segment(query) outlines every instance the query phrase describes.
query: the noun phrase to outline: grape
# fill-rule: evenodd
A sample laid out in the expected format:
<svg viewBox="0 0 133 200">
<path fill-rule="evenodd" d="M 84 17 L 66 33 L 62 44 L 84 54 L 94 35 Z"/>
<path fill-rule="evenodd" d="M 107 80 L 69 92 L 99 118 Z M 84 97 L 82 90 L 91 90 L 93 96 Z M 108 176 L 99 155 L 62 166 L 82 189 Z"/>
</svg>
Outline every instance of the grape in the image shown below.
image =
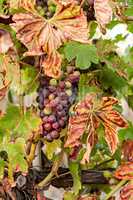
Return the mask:
<svg viewBox="0 0 133 200">
<path fill-rule="evenodd" d="M 59 111 L 63 110 L 63 107 L 60 103 L 57 107 L 58 112 Z"/>
<path fill-rule="evenodd" d="M 61 129 L 65 127 L 68 121 L 69 114 L 69 110 L 70 106 L 74 103 L 77 95 L 77 86 L 80 77 L 80 73 L 78 71 L 74 71 L 74 67 L 67 67 L 67 72 L 63 75 L 61 80 L 51 79 L 45 76 L 41 76 L 40 85 L 38 91 L 38 96 L 36 100 L 37 100 L 39 109 L 40 109 L 40 116 L 42 120 L 42 135 L 48 142 L 52 142 L 55 139 L 59 138 Z"/>
<path fill-rule="evenodd" d="M 54 94 L 50 94 L 49 96 L 49 100 L 53 100 L 55 97 L 55 95 Z"/>
<path fill-rule="evenodd" d="M 56 122 L 56 117 L 54 115 L 50 115 L 47 119 L 48 122 L 51 123 Z"/>
<path fill-rule="evenodd" d="M 59 128 L 59 124 L 56 122 L 52 124 L 52 128 L 54 129 L 58 129 Z"/>
<path fill-rule="evenodd" d="M 44 114 L 46 115 L 50 115 L 52 112 L 51 108 L 50 107 L 46 107 L 44 110 Z"/>
<path fill-rule="evenodd" d="M 50 135 L 52 134 L 48 134 L 46 137 L 46 138 L 48 142 L 52 142 L 53 140 L 52 136 Z"/>
<path fill-rule="evenodd" d="M 62 90 L 63 89 L 65 88 L 65 82 L 64 81 L 60 81 L 59 86 Z"/>
<path fill-rule="evenodd" d="M 57 80 L 55 79 L 51 79 L 49 83 L 50 83 L 51 86 L 57 86 Z"/>
<path fill-rule="evenodd" d="M 52 131 L 50 134 L 53 139 L 55 139 L 59 138 L 59 132 L 57 131 Z"/>
<path fill-rule="evenodd" d="M 70 89 L 65 91 L 67 92 L 66 93 L 69 97 L 72 96 L 72 90 Z"/>
<path fill-rule="evenodd" d="M 71 82 L 67 81 L 65 83 L 67 89 L 68 87 L 68 89 L 72 87 L 72 86 Z"/>
<path fill-rule="evenodd" d="M 62 127 L 64 127 L 65 123 L 64 120 L 60 119 L 59 121 L 59 125 Z"/>
<path fill-rule="evenodd" d="M 52 128 L 50 123 L 45 123 L 47 124 L 43 124 L 45 125 L 43 126 L 46 131 L 50 131 L 51 129 Z"/>
<path fill-rule="evenodd" d="M 56 89 L 56 87 L 54 86 L 49 86 L 48 88 L 50 92 L 54 92 Z"/>
</svg>

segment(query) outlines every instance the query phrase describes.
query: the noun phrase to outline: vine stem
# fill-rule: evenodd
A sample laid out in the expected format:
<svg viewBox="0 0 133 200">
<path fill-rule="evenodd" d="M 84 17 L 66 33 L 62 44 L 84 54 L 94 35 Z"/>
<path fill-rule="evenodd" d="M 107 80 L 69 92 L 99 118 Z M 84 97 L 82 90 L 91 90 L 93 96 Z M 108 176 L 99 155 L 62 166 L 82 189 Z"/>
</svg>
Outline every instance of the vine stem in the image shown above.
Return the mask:
<svg viewBox="0 0 133 200">
<path fill-rule="evenodd" d="M 55 177 L 55 175 L 58 176 L 57 172 L 60 164 L 62 160 L 64 152 L 62 151 L 61 151 L 58 159 L 56 160 L 55 161 L 51 170 L 51 171 L 45 179 L 38 184 L 39 187 L 43 187 L 49 183 L 47 182 L 50 182 L 54 175 Z"/>
<path fill-rule="evenodd" d="M 126 180 L 122 180 L 113 188 L 115 189 L 111 190 L 111 192 L 107 194 L 106 198 L 103 200 L 108 200 L 115 192 L 121 188 L 121 186 L 122 186 L 128 181 Z"/>
</svg>

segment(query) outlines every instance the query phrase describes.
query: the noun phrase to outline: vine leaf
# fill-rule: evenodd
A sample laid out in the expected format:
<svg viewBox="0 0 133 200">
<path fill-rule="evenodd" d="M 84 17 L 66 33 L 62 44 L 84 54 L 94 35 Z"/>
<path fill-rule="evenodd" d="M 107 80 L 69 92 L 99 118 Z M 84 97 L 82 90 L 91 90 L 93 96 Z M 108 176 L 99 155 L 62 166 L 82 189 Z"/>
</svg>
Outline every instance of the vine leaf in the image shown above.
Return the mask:
<svg viewBox="0 0 133 200">
<path fill-rule="evenodd" d="M 10 137 L 11 136 L 14 138 L 20 137 L 28 139 L 27 138 L 30 132 L 31 133 L 33 132 L 31 131 L 36 131 L 38 128 L 40 124 L 40 120 L 36 114 L 32 109 L 28 111 L 23 115 L 19 107 L 13 105 L 9 105 L 4 116 L 0 119 L 0 128 L 1 132 L 8 133 L 6 134 L 10 133 Z"/>
<path fill-rule="evenodd" d="M 91 65 L 91 63 L 93 63 L 98 64 L 99 60 L 97 53 L 97 50 L 95 46 L 93 45 L 85 44 L 81 44 L 77 42 L 70 42 L 66 44 L 64 48 L 64 52 L 65 56 L 69 62 L 75 58 L 76 58 L 76 67 L 81 69 L 84 70 L 88 69 Z"/>
<path fill-rule="evenodd" d="M 120 192 L 120 200 L 128 200 L 132 198 L 133 196 L 133 184 L 131 183 L 128 184 L 122 188 L 122 190 Z"/>
<path fill-rule="evenodd" d="M 94 3 L 95 16 L 97 21 L 101 27 L 104 33 L 105 29 L 106 24 L 107 24 L 111 21 L 112 17 L 112 10 L 109 0 L 95 0 Z"/>
<path fill-rule="evenodd" d="M 111 97 L 102 97 L 101 99 L 97 99 L 96 94 L 88 94 L 86 97 L 75 106 L 74 113 L 70 118 L 69 120 L 68 133 L 68 137 L 64 147 L 68 147 L 73 148 L 81 145 L 81 140 L 84 133 L 88 134 L 86 144 L 87 142 L 87 149 L 83 157 L 83 160 L 81 161 L 83 164 L 90 161 L 89 160 L 90 154 L 92 149 L 94 145 L 97 141 L 96 133 L 96 129 L 99 127 L 100 123 L 102 124 L 105 130 L 105 139 L 107 143 L 112 154 L 114 154 L 117 148 L 118 141 L 117 130 L 118 127 L 127 127 L 127 123 L 118 112 L 113 109 L 113 105 L 117 104 L 118 102 L 117 98 Z"/>
<path fill-rule="evenodd" d="M 20 83 L 20 67 L 18 63 L 16 57 L 17 59 L 17 53 L 14 47 L 14 45 L 12 39 L 10 35 L 6 30 L 2 29 L 0 29 L 0 100 L 4 98 L 5 97 L 8 90 L 9 86 L 13 88 L 16 92 L 17 87 Z"/>
<path fill-rule="evenodd" d="M 0 54 L 3 53 L 7 53 L 10 48 L 13 48 L 13 44 L 10 34 L 6 31 L 2 29 L 0 29 Z"/>
<path fill-rule="evenodd" d="M 118 168 L 115 172 L 114 176 L 118 179 L 127 180 L 133 180 L 133 162 L 127 162 L 125 163 L 118 167 Z"/>
<path fill-rule="evenodd" d="M 80 6 L 76 5 L 74 6 L 70 4 L 68 7 L 64 7 L 60 12 L 56 11 L 55 15 L 50 19 L 48 20 L 37 14 L 29 12 L 30 13 L 19 13 L 14 15 L 13 18 L 14 23 L 10 26 L 17 32 L 17 38 L 28 48 L 28 52 L 25 53 L 26 56 L 41 55 L 48 54 L 41 59 L 41 64 L 44 69 L 45 74 L 55 78 L 59 78 L 61 73 L 61 63 L 62 59 L 60 54 L 56 51 L 63 43 L 67 41 L 72 40 L 85 43 L 88 43 L 87 28 L 87 21 L 86 17 L 80 7 Z"/>
</svg>

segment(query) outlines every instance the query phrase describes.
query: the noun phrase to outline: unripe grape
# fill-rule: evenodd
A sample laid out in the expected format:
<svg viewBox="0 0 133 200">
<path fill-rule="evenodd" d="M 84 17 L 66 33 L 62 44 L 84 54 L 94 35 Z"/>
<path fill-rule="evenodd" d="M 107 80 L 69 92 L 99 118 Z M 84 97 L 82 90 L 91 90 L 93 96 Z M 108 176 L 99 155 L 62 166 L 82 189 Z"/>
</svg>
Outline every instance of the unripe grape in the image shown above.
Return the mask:
<svg viewBox="0 0 133 200">
<path fill-rule="evenodd" d="M 50 81 L 50 85 L 53 86 L 57 86 L 57 80 L 55 79 L 51 79 Z"/>
</svg>

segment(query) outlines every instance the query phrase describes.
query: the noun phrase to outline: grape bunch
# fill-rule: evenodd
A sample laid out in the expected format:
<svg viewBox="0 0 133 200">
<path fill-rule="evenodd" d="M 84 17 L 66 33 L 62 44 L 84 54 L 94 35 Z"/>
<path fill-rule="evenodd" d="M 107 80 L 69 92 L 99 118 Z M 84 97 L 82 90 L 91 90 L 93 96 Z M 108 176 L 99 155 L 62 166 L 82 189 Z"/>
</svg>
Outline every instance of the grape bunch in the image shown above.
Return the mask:
<svg viewBox="0 0 133 200">
<path fill-rule="evenodd" d="M 68 115 L 70 106 L 73 104 L 76 98 L 77 94 L 79 78 L 80 78 L 80 74 L 79 72 L 74 70 L 74 67 L 67 67 L 67 71 L 64 74 L 60 80 L 52 79 L 48 77 L 42 75 L 40 78 L 40 85 L 38 89 L 38 94 L 37 98 L 38 106 L 40 110 L 40 116 L 42 120 L 42 134 L 45 139 L 50 142 L 51 142 L 55 139 L 59 139 L 61 129 L 65 127 L 68 120 Z"/>
</svg>

